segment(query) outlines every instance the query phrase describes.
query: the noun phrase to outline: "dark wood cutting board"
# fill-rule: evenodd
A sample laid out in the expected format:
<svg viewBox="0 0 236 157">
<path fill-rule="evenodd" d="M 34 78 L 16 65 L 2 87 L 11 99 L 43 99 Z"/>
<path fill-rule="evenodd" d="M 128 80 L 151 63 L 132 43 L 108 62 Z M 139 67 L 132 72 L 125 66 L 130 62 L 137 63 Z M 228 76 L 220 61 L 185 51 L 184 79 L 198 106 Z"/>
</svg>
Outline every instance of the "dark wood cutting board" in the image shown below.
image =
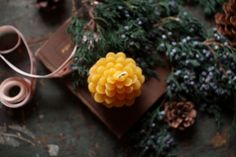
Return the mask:
<svg viewBox="0 0 236 157">
<path fill-rule="evenodd" d="M 159 68 L 157 71 L 160 78 L 158 79 L 152 78 L 147 81 L 146 82 L 143 87 L 141 97 L 137 98 L 135 103 L 133 106 L 129 107 L 116 108 L 108 109 L 100 104 L 98 104 L 94 101 L 86 87 L 79 87 L 77 90 L 73 89 L 72 84 L 70 80 L 66 79 L 65 80 L 67 86 L 71 91 L 73 93 L 98 117 L 116 136 L 120 138 L 126 131 L 132 127 L 151 106 L 164 94 L 166 87 L 165 80 L 168 75 L 168 70 Z M 67 28 L 70 23 L 70 20 L 67 20 L 50 38 L 36 53 L 36 55 L 47 68 L 51 71 L 55 70 L 69 56 L 72 50 L 74 45 L 70 36 L 67 32 Z"/>
</svg>

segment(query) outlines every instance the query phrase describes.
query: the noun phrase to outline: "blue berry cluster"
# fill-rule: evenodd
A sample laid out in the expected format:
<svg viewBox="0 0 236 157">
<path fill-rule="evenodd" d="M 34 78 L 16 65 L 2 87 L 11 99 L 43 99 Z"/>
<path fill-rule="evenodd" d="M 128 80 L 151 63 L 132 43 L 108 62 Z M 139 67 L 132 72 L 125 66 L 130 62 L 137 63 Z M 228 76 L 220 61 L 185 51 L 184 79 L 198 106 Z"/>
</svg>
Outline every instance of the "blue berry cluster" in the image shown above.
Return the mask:
<svg viewBox="0 0 236 157">
<path fill-rule="evenodd" d="M 153 120 L 149 121 L 142 121 L 144 125 L 142 127 L 138 133 L 137 135 L 138 137 L 136 138 L 141 138 L 142 140 L 142 142 L 135 145 L 135 146 L 143 151 L 144 156 L 148 156 L 148 155 L 152 154 L 155 156 L 165 156 L 168 154 L 170 154 L 170 150 L 176 145 L 175 140 L 172 133 L 170 132 L 169 128 L 165 122 L 163 121 L 165 113 L 163 113 L 165 112 L 158 109 L 153 112 L 155 113 L 148 115 L 152 117 L 148 117 Z"/>
<path fill-rule="evenodd" d="M 151 135 L 150 135 L 146 142 L 144 149 L 144 150 L 148 152 L 149 151 L 151 151 L 161 149 L 159 153 L 157 154 L 160 156 L 164 155 L 165 154 L 175 145 L 175 141 L 173 137 L 173 135 L 172 135 L 168 132 L 158 132 Z M 164 133 L 165 135 L 162 134 Z M 159 147 L 162 146 L 161 148 Z"/>
<path fill-rule="evenodd" d="M 174 44 L 172 43 L 171 47 L 165 52 L 169 59 L 173 68 L 173 71 L 167 82 L 168 85 L 167 90 L 168 95 L 173 99 L 177 99 L 181 97 L 186 97 L 192 99 L 196 104 L 201 103 L 207 103 L 212 104 L 221 102 L 227 100 L 232 97 L 236 90 L 236 55 L 235 50 L 229 47 L 225 43 L 224 38 L 218 34 L 215 33 L 214 36 L 216 39 L 210 42 L 202 42 L 194 40 L 188 37 L 183 38 L 180 42 Z M 222 45 L 219 41 L 224 41 Z"/>
</svg>

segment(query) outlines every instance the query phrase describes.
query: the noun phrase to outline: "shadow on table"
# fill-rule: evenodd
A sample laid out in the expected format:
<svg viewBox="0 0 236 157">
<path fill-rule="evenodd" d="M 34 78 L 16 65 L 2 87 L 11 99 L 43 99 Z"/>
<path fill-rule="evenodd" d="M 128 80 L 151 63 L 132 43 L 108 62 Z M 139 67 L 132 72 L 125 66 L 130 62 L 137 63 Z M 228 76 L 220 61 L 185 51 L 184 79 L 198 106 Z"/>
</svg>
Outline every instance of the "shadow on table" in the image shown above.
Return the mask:
<svg viewBox="0 0 236 157">
<path fill-rule="evenodd" d="M 60 0 L 62 1 L 54 8 L 42 9 L 37 10 L 39 11 L 39 15 L 40 15 L 43 21 L 44 22 L 49 25 L 57 25 L 63 23 L 68 16 L 68 12 L 67 8 L 68 9 L 66 5 L 64 0 Z"/>
</svg>

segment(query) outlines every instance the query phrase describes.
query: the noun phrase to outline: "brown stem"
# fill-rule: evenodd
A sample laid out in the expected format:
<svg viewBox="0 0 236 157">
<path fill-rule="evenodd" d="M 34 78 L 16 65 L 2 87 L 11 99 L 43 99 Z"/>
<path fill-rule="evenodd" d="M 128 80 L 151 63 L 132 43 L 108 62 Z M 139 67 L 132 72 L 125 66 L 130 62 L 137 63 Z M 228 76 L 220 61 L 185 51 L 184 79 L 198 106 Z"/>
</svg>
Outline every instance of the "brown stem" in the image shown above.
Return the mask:
<svg viewBox="0 0 236 157">
<path fill-rule="evenodd" d="M 95 33 L 97 31 L 96 26 L 96 24 L 94 14 L 95 4 L 94 6 L 88 5 L 87 1 L 85 1 L 83 2 L 84 6 L 88 9 L 88 15 L 90 19 L 88 23 L 85 25 L 84 29 L 87 30 L 93 30 Z"/>
<path fill-rule="evenodd" d="M 203 42 L 203 43 L 210 51 L 214 56 L 215 52 L 214 49 L 209 45 L 214 44 L 215 44 L 219 46 L 223 47 L 224 45 L 220 43 L 215 41 L 212 39 L 208 39 Z M 217 63 L 220 67 L 221 68 L 225 71 L 223 72 L 226 72 L 224 68 L 223 69 L 223 65 L 219 62 L 221 61 L 217 60 Z"/>
<path fill-rule="evenodd" d="M 152 26 L 155 27 L 160 27 L 161 24 L 166 21 L 169 20 L 180 22 L 181 20 L 181 19 L 177 17 L 176 17 L 171 16 L 167 17 L 160 19 L 161 20 Z"/>
<path fill-rule="evenodd" d="M 78 10 L 76 0 L 72 0 L 72 16 L 77 16 L 78 12 L 77 11 L 77 8 Z"/>
<path fill-rule="evenodd" d="M 203 42 L 204 45 L 209 45 L 213 44 L 223 47 L 226 45 L 222 45 L 224 44 L 218 42 L 213 39 L 208 39 Z"/>
</svg>

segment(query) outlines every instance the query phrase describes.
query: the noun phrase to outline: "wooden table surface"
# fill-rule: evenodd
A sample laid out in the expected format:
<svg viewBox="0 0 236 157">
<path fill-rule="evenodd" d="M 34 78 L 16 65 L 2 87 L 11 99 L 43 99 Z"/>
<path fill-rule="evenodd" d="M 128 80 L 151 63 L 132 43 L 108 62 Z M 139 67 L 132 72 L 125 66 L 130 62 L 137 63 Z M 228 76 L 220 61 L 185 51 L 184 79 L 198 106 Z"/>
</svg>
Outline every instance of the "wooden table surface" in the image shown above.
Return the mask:
<svg viewBox="0 0 236 157">
<path fill-rule="evenodd" d="M 70 93 L 63 83 L 58 79 L 42 79 L 38 81 L 37 89 L 33 99 L 27 106 L 17 109 L 8 109 L 4 107 L 0 107 L 0 157 L 45 157 L 50 156 L 49 148 L 59 148 L 58 156 L 67 157 L 132 157 L 124 146 L 123 140 L 118 140 L 74 95 Z M 30 46 L 33 51 L 40 47 L 50 36 L 71 14 L 71 1 L 65 0 L 64 7 L 56 12 L 48 14 L 41 14 L 35 6 L 35 1 L 29 0 L 23 0 L 19 1 L 13 0 L 1 0 L 0 9 L 0 25 L 10 24 L 16 26 L 25 35 Z M 224 115 L 224 127 L 220 133 L 218 133 L 213 119 L 206 116 L 200 116 L 197 121 L 196 125 L 189 132 L 182 134 L 177 133 L 176 136 L 178 141 L 177 148 L 177 154 L 181 157 L 236 157 L 236 139 L 228 140 L 225 133 L 229 127 L 231 118 Z M 9 76 L 16 75 L 0 61 L 1 66 L 0 73 L 0 80 Z M 38 73 L 46 73 L 48 72 L 39 62 L 38 67 Z M 22 62 L 27 64 L 27 58 Z"/>
</svg>

